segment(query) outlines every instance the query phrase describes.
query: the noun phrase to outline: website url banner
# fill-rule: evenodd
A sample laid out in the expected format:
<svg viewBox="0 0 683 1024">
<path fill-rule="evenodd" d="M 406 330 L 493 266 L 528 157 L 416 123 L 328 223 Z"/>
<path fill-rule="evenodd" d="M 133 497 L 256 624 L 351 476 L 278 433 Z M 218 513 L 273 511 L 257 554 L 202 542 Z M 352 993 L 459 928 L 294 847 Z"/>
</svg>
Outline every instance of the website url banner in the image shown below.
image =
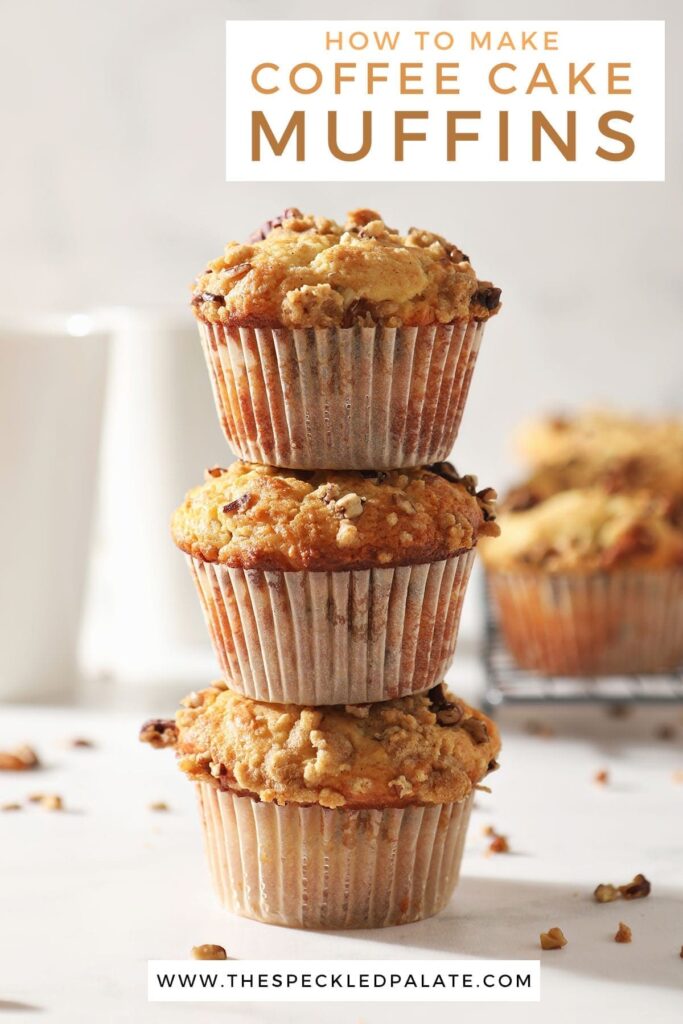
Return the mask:
<svg viewBox="0 0 683 1024">
<path fill-rule="evenodd" d="M 225 961 L 155 960 L 148 962 L 148 1001 L 189 1002 L 433 1002 L 540 1002 L 540 962 L 536 960 L 427 960 L 423 961 L 385 960 L 302 961 L 298 960 L 268 961 L 253 960 Z"/>
</svg>

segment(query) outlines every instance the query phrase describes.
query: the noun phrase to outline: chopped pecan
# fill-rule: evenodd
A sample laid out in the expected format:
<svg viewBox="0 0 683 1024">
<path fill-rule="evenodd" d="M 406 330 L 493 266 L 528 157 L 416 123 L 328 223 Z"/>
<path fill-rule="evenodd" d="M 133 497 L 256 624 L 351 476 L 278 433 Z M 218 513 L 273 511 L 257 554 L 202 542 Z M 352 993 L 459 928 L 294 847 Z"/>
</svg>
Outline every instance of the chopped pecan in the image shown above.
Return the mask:
<svg viewBox="0 0 683 1024">
<path fill-rule="evenodd" d="M 471 301 L 471 305 L 479 305 L 484 307 L 490 311 L 497 309 L 500 304 L 501 289 L 494 286 L 487 282 L 478 282 L 478 287 L 472 296 Z"/>
<path fill-rule="evenodd" d="M 630 943 L 632 940 L 632 931 L 630 927 L 623 922 L 620 922 L 616 933 L 613 940 L 618 943 Z"/>
<path fill-rule="evenodd" d="M 487 742 L 489 738 L 488 731 L 485 723 L 479 719 L 472 717 L 464 720 L 460 726 L 468 733 L 475 744 L 479 745 Z"/>
<path fill-rule="evenodd" d="M 606 784 L 609 780 L 609 775 L 608 771 L 603 769 L 595 773 L 594 778 L 594 782 L 598 784 Z"/>
<path fill-rule="evenodd" d="M 254 495 L 252 494 L 244 493 L 237 498 L 231 501 L 222 507 L 223 514 L 231 514 L 240 513 L 251 507 L 254 500 Z"/>
<path fill-rule="evenodd" d="M 252 244 L 265 239 L 276 228 L 281 226 L 285 220 L 295 218 L 301 218 L 302 214 L 300 210 L 296 208 L 286 208 L 282 213 L 272 219 L 265 222 L 249 236 L 248 242 Z"/>
<path fill-rule="evenodd" d="M 155 812 L 165 812 L 169 811 L 169 805 L 164 801 L 155 801 L 149 804 L 149 809 Z"/>
<path fill-rule="evenodd" d="M 562 948 L 567 944 L 567 940 L 559 927 L 552 927 L 546 932 L 540 933 L 540 945 L 543 950 L 553 950 Z"/>
<path fill-rule="evenodd" d="M 216 466 L 205 469 L 205 479 L 207 480 L 211 478 L 217 478 L 223 475 L 228 470 L 224 468 L 219 466 Z"/>
<path fill-rule="evenodd" d="M 192 958 L 199 960 L 228 960 L 227 953 L 223 946 L 214 944 L 204 944 L 192 947 Z"/>
<path fill-rule="evenodd" d="M 152 719 L 144 723 L 140 731 L 139 737 L 140 741 L 148 743 L 156 749 L 174 746 L 178 738 L 178 731 L 174 720 Z"/>
<path fill-rule="evenodd" d="M 95 743 L 87 738 L 80 737 L 76 737 L 71 740 L 69 744 L 72 748 L 77 749 L 91 749 L 95 747 Z"/>
<path fill-rule="evenodd" d="M 446 693 L 443 682 L 430 689 L 427 695 L 431 706 L 431 710 L 435 713 L 438 724 L 448 727 L 457 725 L 461 722 L 464 713 L 461 705 L 456 702 L 451 701 L 446 697 Z"/>
<path fill-rule="evenodd" d="M 453 465 L 447 461 L 442 461 L 426 466 L 425 468 L 452 483 L 459 483 L 461 482 L 467 486 L 466 481 L 474 481 L 474 487 L 469 491 L 473 496 L 476 492 L 476 478 L 472 477 L 461 478 Z"/>
<path fill-rule="evenodd" d="M 39 759 L 35 752 L 27 745 L 23 745 L 12 750 L 4 752 L 0 752 L 0 770 L 11 771 L 21 771 L 33 769 L 39 766 Z"/>
<path fill-rule="evenodd" d="M 347 519 L 352 519 L 357 518 L 362 514 L 366 499 L 353 492 L 349 492 L 336 500 L 335 505 Z"/>
<path fill-rule="evenodd" d="M 644 875 L 639 873 L 628 883 L 618 887 L 619 891 L 624 899 L 630 900 L 647 897 L 651 891 L 651 885 Z"/>
<path fill-rule="evenodd" d="M 593 895 L 595 900 L 600 903 L 612 902 L 618 898 L 620 894 L 618 889 L 611 884 L 600 883 L 595 889 Z"/>
</svg>

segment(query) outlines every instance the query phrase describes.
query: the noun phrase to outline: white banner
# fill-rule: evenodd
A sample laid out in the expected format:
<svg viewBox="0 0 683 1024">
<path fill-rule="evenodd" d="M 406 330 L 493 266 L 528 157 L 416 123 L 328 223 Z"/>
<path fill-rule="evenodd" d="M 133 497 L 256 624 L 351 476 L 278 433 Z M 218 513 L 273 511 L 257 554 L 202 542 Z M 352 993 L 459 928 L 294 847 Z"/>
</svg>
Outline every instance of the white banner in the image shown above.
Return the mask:
<svg viewBox="0 0 683 1024">
<path fill-rule="evenodd" d="M 416 961 L 394 960 L 329 960 L 235 961 L 155 960 L 148 962 L 148 1000 L 153 1001 L 184 1002 L 409 1002 L 428 1003 L 451 1002 L 538 1002 L 540 998 L 540 964 L 538 960 L 429 960 Z"/>
<path fill-rule="evenodd" d="M 228 21 L 226 27 L 226 179 L 230 181 L 664 181 L 664 21 L 369 21 Z"/>
</svg>

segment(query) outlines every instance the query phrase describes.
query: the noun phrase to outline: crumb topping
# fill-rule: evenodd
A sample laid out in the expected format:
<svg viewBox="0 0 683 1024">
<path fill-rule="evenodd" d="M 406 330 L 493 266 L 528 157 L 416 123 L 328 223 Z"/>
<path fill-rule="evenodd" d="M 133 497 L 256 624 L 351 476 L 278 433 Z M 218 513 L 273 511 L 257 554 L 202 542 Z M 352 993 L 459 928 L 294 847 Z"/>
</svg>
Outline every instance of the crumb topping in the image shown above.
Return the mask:
<svg viewBox="0 0 683 1024">
<path fill-rule="evenodd" d="M 214 469 L 204 484 L 190 491 L 172 519 L 172 535 L 177 546 L 193 557 L 234 567 L 284 571 L 352 569 L 415 564 L 448 558 L 472 548 L 481 536 L 497 536 L 494 489 L 478 490 L 475 476 L 459 477 L 451 465 L 443 462 L 431 467 L 383 472 L 294 471 L 238 462 L 218 474 Z"/>
<path fill-rule="evenodd" d="M 193 780 L 205 782 L 268 802 L 320 805 L 326 807 L 375 807 L 435 804 L 462 801 L 489 772 L 496 770 L 500 742 L 495 723 L 439 687 L 428 693 L 357 707 L 305 707 L 257 702 L 227 690 L 202 690 L 200 706 L 183 708 L 176 714 L 178 766 Z M 446 709 L 458 709 L 452 721 L 439 720 L 438 714 Z M 466 725 L 476 722 L 478 735 Z"/>
<path fill-rule="evenodd" d="M 191 302 L 196 316 L 208 322 L 248 326 L 280 326 L 296 328 L 384 324 L 389 327 L 416 326 L 474 319 L 482 322 L 499 312 L 501 290 L 486 281 L 478 281 L 468 258 L 459 248 L 438 234 L 411 227 L 405 236 L 386 225 L 375 210 L 351 210 L 343 226 L 328 218 L 302 214 L 297 208 L 290 208 L 258 229 L 246 243 L 229 242 L 222 256 L 210 262 L 194 283 Z"/>
<path fill-rule="evenodd" d="M 628 494 L 610 494 L 599 487 L 562 491 L 529 508 L 501 513 L 498 519 L 502 535 L 495 545 L 482 544 L 482 555 L 487 565 L 496 569 L 519 568 L 541 568 L 545 571 L 613 570 L 625 567 L 647 569 L 683 566 L 683 532 L 670 522 L 668 501 L 647 492 Z"/>
</svg>

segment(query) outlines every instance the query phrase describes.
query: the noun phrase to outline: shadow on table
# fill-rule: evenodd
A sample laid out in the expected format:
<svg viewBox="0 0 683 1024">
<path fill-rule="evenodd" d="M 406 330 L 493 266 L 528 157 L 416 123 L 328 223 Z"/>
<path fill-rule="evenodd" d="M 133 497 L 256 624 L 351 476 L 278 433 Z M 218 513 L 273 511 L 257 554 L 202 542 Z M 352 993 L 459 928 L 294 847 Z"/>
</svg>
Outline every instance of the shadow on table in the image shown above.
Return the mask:
<svg viewBox="0 0 683 1024">
<path fill-rule="evenodd" d="M 362 933 L 368 941 L 395 944 L 397 958 L 401 957 L 401 947 L 429 950 L 434 958 L 465 957 L 500 959 L 540 959 L 542 965 L 615 982 L 680 988 L 682 965 L 679 953 L 683 939 L 683 900 L 679 893 L 660 889 L 647 899 L 598 904 L 576 886 L 485 878 L 468 877 L 461 880 L 449 908 L 437 917 L 411 925 Z M 560 926 L 568 941 L 567 947 L 556 951 L 541 951 L 538 936 L 552 926 Z M 633 929 L 632 944 L 616 944 L 614 935 L 621 920 Z M 347 935 L 357 942 L 360 932 L 338 933 L 340 941 L 339 956 L 344 956 L 341 941 Z"/>
<path fill-rule="evenodd" d="M 38 1006 L 19 1001 L 0 999 L 0 1014 L 9 1013 L 39 1013 L 43 1012 L 43 1007 Z"/>
</svg>

